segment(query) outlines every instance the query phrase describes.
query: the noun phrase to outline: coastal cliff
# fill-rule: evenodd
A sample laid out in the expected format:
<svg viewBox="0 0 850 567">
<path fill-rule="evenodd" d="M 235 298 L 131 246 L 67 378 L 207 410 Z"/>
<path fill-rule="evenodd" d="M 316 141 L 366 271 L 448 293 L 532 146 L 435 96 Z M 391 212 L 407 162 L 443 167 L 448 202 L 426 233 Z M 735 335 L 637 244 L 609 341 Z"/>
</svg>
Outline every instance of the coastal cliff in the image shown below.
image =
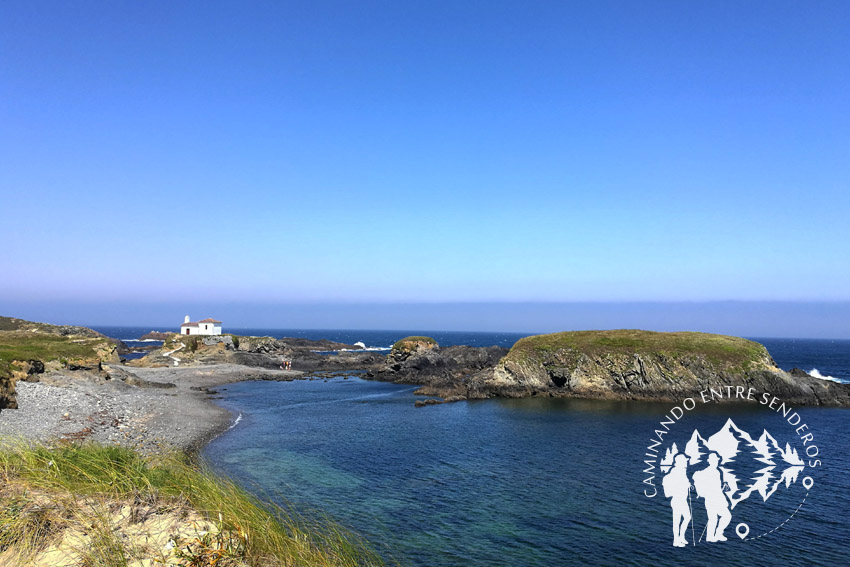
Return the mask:
<svg viewBox="0 0 850 567">
<path fill-rule="evenodd" d="M 726 386 L 742 386 L 775 395 L 794 403 L 824 405 L 850 405 L 850 387 L 798 373 L 793 375 L 778 368 L 764 346 L 758 343 L 737 337 L 692 332 L 662 333 L 634 330 L 568 332 L 530 337 L 520 340 L 481 383 L 481 391 L 490 395 L 513 397 L 541 395 L 648 400 L 675 400 L 694 395 L 711 387 Z"/>
<path fill-rule="evenodd" d="M 472 397 L 489 397 L 479 394 L 476 385 L 481 373 L 491 372 L 498 362 L 508 353 L 508 349 L 495 346 L 487 347 L 454 346 L 440 347 L 436 341 L 429 337 L 407 337 L 396 342 L 387 356 L 384 365 L 367 373 L 366 378 L 376 380 L 421 385 L 416 394 L 438 396 L 451 400 L 465 399 Z"/>
<path fill-rule="evenodd" d="M 508 351 L 497 348 L 449 347 L 445 349 L 423 344 L 411 349 L 393 349 L 382 368 L 367 375 L 373 379 L 424 385 L 417 393 L 453 400 L 534 396 L 673 401 L 696 395 L 711 387 L 740 386 L 770 393 L 792 403 L 812 405 L 850 405 L 850 385 L 821 380 L 799 371 L 789 373 L 778 368 L 764 346 L 742 338 L 702 333 L 660 333 L 636 330 L 566 332 L 522 338 Z"/>
<path fill-rule="evenodd" d="M 48 370 L 63 368 L 73 371 L 77 370 L 102 371 L 102 362 L 118 362 L 116 342 L 90 329 L 84 327 L 39 323 L 6 317 L 0 317 L 0 408 L 16 408 L 15 382 L 20 380 L 37 381 L 38 375 Z"/>
</svg>

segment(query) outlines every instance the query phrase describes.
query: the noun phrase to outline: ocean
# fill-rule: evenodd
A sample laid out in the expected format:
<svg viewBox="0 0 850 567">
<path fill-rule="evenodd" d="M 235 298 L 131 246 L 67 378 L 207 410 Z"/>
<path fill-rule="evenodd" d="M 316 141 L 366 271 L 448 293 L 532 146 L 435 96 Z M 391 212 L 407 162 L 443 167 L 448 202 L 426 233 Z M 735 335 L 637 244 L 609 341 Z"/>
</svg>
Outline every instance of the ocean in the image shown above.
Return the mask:
<svg viewBox="0 0 850 567">
<path fill-rule="evenodd" d="M 686 528 L 687 547 L 673 547 L 671 501 L 663 497 L 660 469 L 647 467 L 655 431 L 676 404 L 543 399 L 487 400 L 414 408 L 414 386 L 365 381 L 354 375 L 344 378 L 282 382 L 245 382 L 223 386 L 217 402 L 240 417 L 237 425 L 210 443 L 202 454 L 217 469 L 262 495 L 279 498 L 318 515 L 326 514 L 366 537 L 384 556 L 403 565 L 430 567 L 512 565 L 535 566 L 568 565 L 844 565 L 850 533 L 847 518 L 850 513 L 850 410 L 827 408 L 785 408 L 787 416 L 759 403 L 736 405 L 698 404 L 671 427 L 661 448 L 676 444 L 683 452 L 691 439 L 712 443 L 730 420 L 753 441 L 765 431 L 777 441 L 770 465 L 744 450 L 727 466 L 750 496 L 733 507 L 726 543 L 708 543 L 706 502 L 689 493 L 693 522 Z M 850 342 L 795 339 L 757 339 L 765 345 L 781 368 L 799 367 L 836 381 L 850 381 Z M 510 345 L 522 334 L 346 331 L 242 330 L 234 332 L 332 339 L 381 348 L 410 333 L 434 336 L 441 344 Z M 786 450 L 801 456 L 805 466 L 791 466 L 778 457 Z"/>
</svg>

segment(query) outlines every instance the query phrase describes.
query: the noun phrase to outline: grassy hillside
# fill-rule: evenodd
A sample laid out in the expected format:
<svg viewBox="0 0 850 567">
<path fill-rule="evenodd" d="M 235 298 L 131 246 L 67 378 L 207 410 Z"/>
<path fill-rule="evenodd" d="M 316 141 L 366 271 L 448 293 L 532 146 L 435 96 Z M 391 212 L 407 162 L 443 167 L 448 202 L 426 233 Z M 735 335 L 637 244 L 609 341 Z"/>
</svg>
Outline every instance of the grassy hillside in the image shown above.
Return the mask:
<svg viewBox="0 0 850 567">
<path fill-rule="evenodd" d="M 69 565 L 114 567 L 150 565 L 232 566 L 380 566 L 381 561 L 360 538 L 329 521 L 306 518 L 284 508 L 259 501 L 231 482 L 180 455 L 160 456 L 148 460 L 129 450 L 94 445 L 53 449 L 6 443 L 0 446 L 0 564 Z"/>
<path fill-rule="evenodd" d="M 89 337 L 67 336 L 37 332 L 21 331 L 0 331 L 0 376 L 10 376 L 13 361 L 39 360 L 45 363 L 56 361 L 63 365 L 74 364 L 92 364 L 105 359 L 114 351 L 115 345 L 108 339 L 104 337 L 89 338 Z"/>
<path fill-rule="evenodd" d="M 711 363 L 727 367 L 745 367 L 769 357 L 767 351 L 761 344 L 737 337 L 693 332 L 662 333 L 638 330 L 607 330 L 566 332 L 534 336 L 521 339 L 513 346 L 505 359 L 519 362 L 532 358 L 543 358 L 558 351 L 569 351 L 577 355 L 584 354 L 595 357 L 613 354 L 642 354 L 646 355 L 661 354 L 676 358 L 689 355 L 701 356 Z"/>
<path fill-rule="evenodd" d="M 26 331 L 66 336 L 75 335 L 89 337 L 102 337 L 103 335 L 91 329 L 85 327 L 68 325 L 54 325 L 45 323 L 35 322 L 14 318 L 0 316 L 0 331 Z"/>
</svg>

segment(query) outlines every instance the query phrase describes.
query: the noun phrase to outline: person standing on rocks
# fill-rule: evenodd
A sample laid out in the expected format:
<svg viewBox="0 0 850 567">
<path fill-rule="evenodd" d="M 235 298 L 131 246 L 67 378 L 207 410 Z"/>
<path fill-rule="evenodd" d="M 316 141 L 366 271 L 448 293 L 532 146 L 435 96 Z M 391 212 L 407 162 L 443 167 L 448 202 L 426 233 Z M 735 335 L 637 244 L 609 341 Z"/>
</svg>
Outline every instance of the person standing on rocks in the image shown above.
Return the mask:
<svg viewBox="0 0 850 567">
<path fill-rule="evenodd" d="M 692 519 L 692 515 L 688 498 L 691 487 L 691 483 L 687 475 L 688 456 L 679 453 L 675 458 L 673 466 L 663 479 L 662 484 L 665 497 L 670 498 L 673 516 L 673 529 L 674 537 L 673 546 L 678 547 L 685 547 L 688 543 L 686 536 L 687 528 Z"/>
</svg>

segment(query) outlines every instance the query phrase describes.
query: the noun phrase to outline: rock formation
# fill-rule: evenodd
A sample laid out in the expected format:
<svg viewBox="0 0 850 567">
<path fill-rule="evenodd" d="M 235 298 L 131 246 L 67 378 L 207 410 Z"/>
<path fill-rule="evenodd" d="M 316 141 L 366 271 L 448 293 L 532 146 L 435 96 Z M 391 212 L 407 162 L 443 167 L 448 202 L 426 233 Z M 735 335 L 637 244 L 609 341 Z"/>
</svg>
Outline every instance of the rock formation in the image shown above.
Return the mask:
<svg viewBox="0 0 850 567">
<path fill-rule="evenodd" d="M 529 337 L 520 340 L 511 349 L 460 347 L 440 348 L 435 342 L 404 339 L 393 348 L 382 367 L 367 374 L 371 379 L 423 385 L 417 393 L 450 399 L 535 396 L 678 401 L 712 387 L 741 386 L 774 395 L 789 403 L 823 405 L 850 405 L 850 386 L 817 379 L 801 371 L 789 373 L 778 368 L 763 345 L 736 337 L 698 333 L 656 333 L 644 331 L 620 330 L 571 332 Z"/>
<path fill-rule="evenodd" d="M 620 330 L 559 333 L 525 338 L 517 342 L 505 358 L 500 361 L 490 376 L 484 376 L 478 385 L 480 392 L 489 395 L 516 397 L 538 395 L 651 400 L 676 400 L 696 395 L 710 387 L 727 386 L 744 386 L 760 392 L 768 392 L 786 401 L 802 404 L 850 405 L 850 386 L 785 372 L 778 368 L 763 345 L 736 337 L 698 333 L 656 333 L 644 331 Z"/>
<path fill-rule="evenodd" d="M 102 362 L 118 362 L 117 347 L 116 342 L 88 328 L 62 325 L 58 326 L 5 317 L 0 317 L 0 408 L 17 408 L 14 385 L 17 380 L 38 381 L 37 375 L 43 373 L 47 369 L 65 368 L 71 370 L 90 370 L 102 372 Z"/>
<path fill-rule="evenodd" d="M 384 365 L 367 373 L 366 377 L 370 379 L 423 385 L 416 393 L 451 398 L 486 397 L 479 394 L 476 387 L 476 377 L 482 372 L 491 371 L 508 350 L 500 347 L 481 347 L 459 346 L 440 347 L 435 340 L 428 337 L 409 337 L 396 342 L 387 356 Z"/>
<path fill-rule="evenodd" d="M 173 334 L 160 346 L 144 357 L 126 362 L 131 366 L 147 367 L 184 365 L 202 365 L 224 363 L 231 363 L 260 368 L 279 369 L 286 361 L 290 361 L 292 370 L 311 372 L 335 372 L 370 369 L 384 364 L 384 357 L 377 353 L 360 349 L 352 345 L 326 340 L 315 341 L 301 338 L 281 338 L 230 335 L 206 336 L 189 336 Z"/>
<path fill-rule="evenodd" d="M 151 331 L 141 336 L 139 340 L 143 341 L 148 340 L 152 340 L 163 341 L 167 339 L 171 336 L 177 334 L 173 332 L 165 332 L 155 331 Z"/>
</svg>

